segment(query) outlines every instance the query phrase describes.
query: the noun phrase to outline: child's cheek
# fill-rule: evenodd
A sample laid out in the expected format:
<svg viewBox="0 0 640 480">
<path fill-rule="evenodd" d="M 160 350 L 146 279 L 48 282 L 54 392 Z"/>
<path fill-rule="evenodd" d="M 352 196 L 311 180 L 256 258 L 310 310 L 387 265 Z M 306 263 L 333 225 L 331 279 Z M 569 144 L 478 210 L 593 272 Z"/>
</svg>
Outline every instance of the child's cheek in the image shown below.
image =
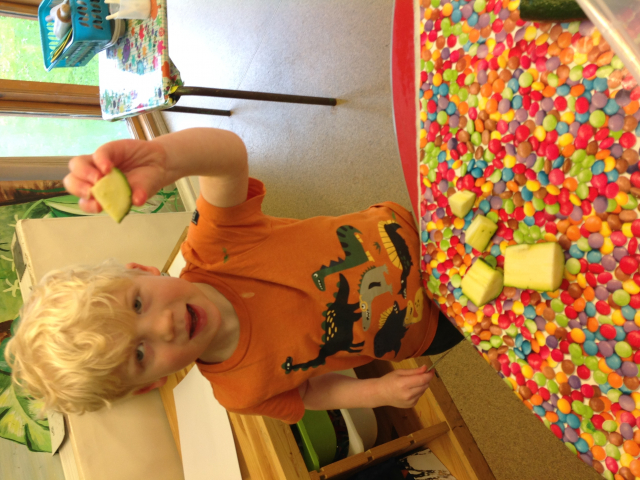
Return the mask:
<svg viewBox="0 0 640 480">
<path fill-rule="evenodd" d="M 198 357 L 194 358 L 194 354 L 185 349 L 171 349 L 165 351 L 164 356 L 164 360 L 171 371 L 171 373 L 178 371 L 187 366 L 196 360 Z"/>
</svg>

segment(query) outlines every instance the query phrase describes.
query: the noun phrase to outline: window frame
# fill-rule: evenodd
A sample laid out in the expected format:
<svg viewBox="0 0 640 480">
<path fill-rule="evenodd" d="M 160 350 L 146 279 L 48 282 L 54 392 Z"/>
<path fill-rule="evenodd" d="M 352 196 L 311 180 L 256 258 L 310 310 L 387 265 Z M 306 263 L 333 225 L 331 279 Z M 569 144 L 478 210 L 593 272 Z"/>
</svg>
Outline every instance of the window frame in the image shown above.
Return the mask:
<svg viewBox="0 0 640 480">
<path fill-rule="evenodd" d="M 21 81 L 0 79 L 0 115 L 11 115 L 49 117 L 69 117 L 102 119 L 99 98 L 99 86 L 89 86 L 29 81 Z"/>
<path fill-rule="evenodd" d="M 37 19 L 38 6 L 41 0 L 13 0 L 11 1 L 0 1 L 0 15 L 27 19 Z"/>
<path fill-rule="evenodd" d="M 0 115 L 48 117 L 87 118 L 102 120 L 98 86 L 90 86 L 26 81 L 4 80 L 0 79 Z M 11 177 L 19 180 L 36 179 L 61 179 L 66 172 L 69 157 L 0 157 L 0 164 L 5 172 L 12 171 Z M 151 140 L 161 135 L 170 133 L 160 113 L 156 111 L 124 119 L 133 139 Z M 9 2 L 0 0 L 0 16 L 8 16 L 37 21 L 37 10 L 41 0 L 13 0 Z M 187 212 L 195 210 L 195 203 L 199 193 L 197 177 L 179 179 L 176 183 Z"/>
<path fill-rule="evenodd" d="M 0 116 L 26 116 L 56 118 L 81 118 L 102 121 L 98 86 L 93 86 L 0 79 Z M 60 172 L 67 168 L 68 157 L 0 157 L 0 164 L 5 172 L 10 172 L 11 179 L 29 179 L 38 174 L 48 176 L 46 178 L 59 176 Z M 10 2 L 0 1 L 0 16 L 8 16 L 37 21 L 37 10 L 40 0 L 14 0 Z M 125 120 L 132 139 L 149 139 L 155 136 L 146 134 L 156 128 L 155 122 L 133 117 Z"/>
<path fill-rule="evenodd" d="M 0 79 L 0 115 L 38 116 L 43 117 L 76 117 L 102 119 L 99 100 L 99 86 L 94 86 L 11 80 Z M 0 16 L 5 16 L 21 18 L 38 22 L 37 11 L 40 0 L 14 0 L 7 2 L 0 0 Z"/>
</svg>

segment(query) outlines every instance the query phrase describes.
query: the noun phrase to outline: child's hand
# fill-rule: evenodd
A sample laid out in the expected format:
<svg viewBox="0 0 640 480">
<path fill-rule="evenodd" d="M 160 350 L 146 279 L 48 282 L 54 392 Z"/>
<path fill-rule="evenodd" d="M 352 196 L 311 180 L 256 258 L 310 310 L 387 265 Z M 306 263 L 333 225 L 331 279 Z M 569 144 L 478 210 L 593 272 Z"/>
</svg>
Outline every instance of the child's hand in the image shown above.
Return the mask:
<svg viewBox="0 0 640 480">
<path fill-rule="evenodd" d="M 386 399 L 385 405 L 393 406 L 399 408 L 411 408 L 416 405 L 419 399 L 429 387 L 429 383 L 435 374 L 435 371 L 426 372 L 428 366 L 424 365 L 415 369 L 395 370 L 387 374 L 380 378 L 381 395 Z"/>
<path fill-rule="evenodd" d="M 70 172 L 63 180 L 64 185 L 68 192 L 81 198 L 79 204 L 82 209 L 88 213 L 98 213 L 102 210 L 99 204 L 91 196 L 90 189 L 100 178 L 109 173 L 114 166 L 118 168 L 125 174 L 132 189 L 132 201 L 134 205 L 141 206 L 164 186 L 167 172 L 167 166 L 165 150 L 160 143 L 140 140 L 117 140 L 99 147 L 93 155 L 83 155 L 72 158 L 69 163 Z"/>
</svg>

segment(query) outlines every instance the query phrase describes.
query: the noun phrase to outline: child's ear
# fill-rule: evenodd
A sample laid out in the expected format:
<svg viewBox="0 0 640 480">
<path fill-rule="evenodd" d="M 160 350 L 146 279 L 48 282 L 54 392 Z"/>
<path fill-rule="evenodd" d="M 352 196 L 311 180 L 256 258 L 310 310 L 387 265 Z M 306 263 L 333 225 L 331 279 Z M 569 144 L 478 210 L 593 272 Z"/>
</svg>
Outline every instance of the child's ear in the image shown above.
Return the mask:
<svg viewBox="0 0 640 480">
<path fill-rule="evenodd" d="M 145 266 L 140 264 L 134 263 L 129 263 L 124 266 L 128 269 L 138 269 L 152 274 L 158 276 L 162 275 L 161 274 L 160 270 L 158 268 L 151 266 Z"/>
<path fill-rule="evenodd" d="M 167 377 L 164 377 L 160 379 L 147 386 L 141 388 L 133 392 L 134 395 L 138 395 L 146 393 L 151 391 L 154 389 L 162 387 L 167 381 Z"/>
</svg>

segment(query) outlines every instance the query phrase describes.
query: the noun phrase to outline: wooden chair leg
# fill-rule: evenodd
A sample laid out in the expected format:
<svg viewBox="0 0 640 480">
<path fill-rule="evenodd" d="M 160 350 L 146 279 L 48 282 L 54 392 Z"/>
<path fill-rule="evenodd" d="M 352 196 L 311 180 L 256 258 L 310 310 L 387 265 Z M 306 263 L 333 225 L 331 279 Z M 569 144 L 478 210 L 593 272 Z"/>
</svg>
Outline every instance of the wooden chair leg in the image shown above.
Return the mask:
<svg viewBox="0 0 640 480">
<path fill-rule="evenodd" d="M 210 96 L 213 97 L 230 98 L 267 101 L 286 103 L 313 104 L 318 105 L 335 106 L 337 103 L 337 99 L 333 98 L 293 95 L 257 92 L 237 90 L 197 87 L 188 87 L 182 86 L 170 95 L 177 101 L 182 95 Z"/>
</svg>

